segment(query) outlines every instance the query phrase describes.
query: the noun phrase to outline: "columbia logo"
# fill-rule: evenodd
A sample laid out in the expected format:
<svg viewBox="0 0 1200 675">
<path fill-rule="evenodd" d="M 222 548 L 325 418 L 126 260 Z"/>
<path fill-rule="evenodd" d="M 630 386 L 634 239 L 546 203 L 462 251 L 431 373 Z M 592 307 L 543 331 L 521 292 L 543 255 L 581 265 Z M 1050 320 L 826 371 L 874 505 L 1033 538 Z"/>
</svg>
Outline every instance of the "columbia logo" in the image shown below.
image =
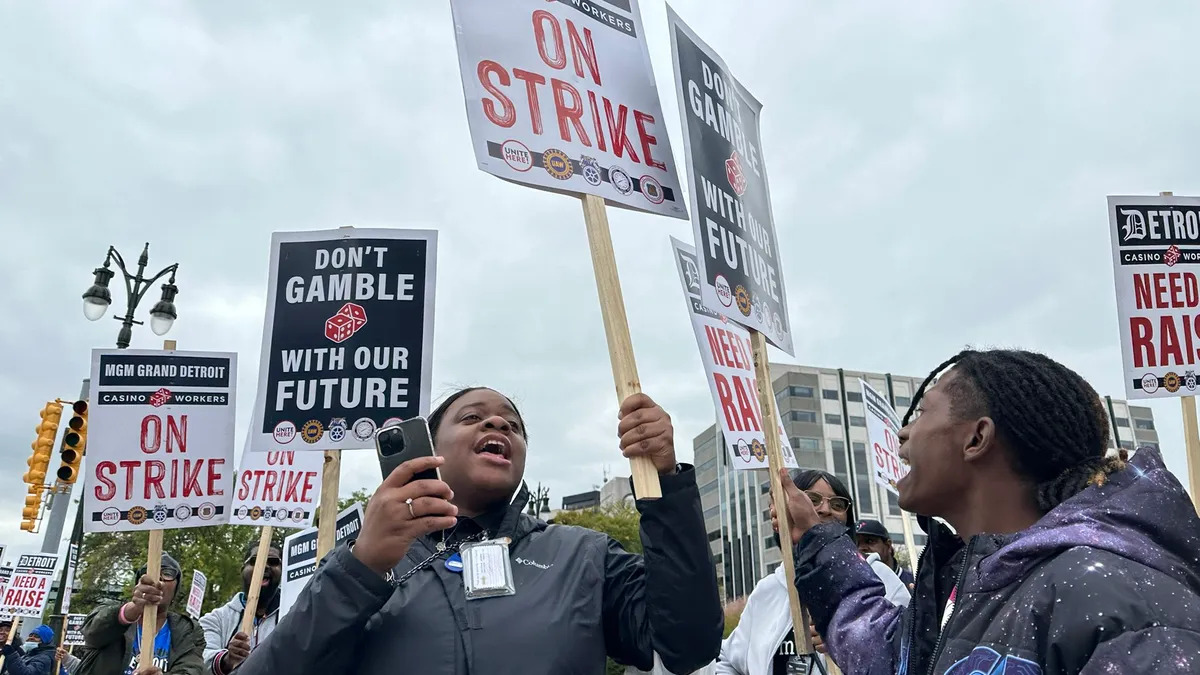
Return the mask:
<svg viewBox="0 0 1200 675">
<path fill-rule="evenodd" d="M 550 568 L 553 564 L 544 564 L 531 560 L 518 557 L 515 558 L 515 562 L 522 565 L 530 566 L 545 570 Z"/>
</svg>

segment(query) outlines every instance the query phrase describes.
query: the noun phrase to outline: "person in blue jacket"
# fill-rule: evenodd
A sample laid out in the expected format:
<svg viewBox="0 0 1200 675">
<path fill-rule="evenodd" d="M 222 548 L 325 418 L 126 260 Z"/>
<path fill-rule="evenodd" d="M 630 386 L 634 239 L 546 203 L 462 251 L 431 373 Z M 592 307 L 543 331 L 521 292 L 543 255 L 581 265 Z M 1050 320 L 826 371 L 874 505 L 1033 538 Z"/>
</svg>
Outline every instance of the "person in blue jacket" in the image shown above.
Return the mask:
<svg viewBox="0 0 1200 675">
<path fill-rule="evenodd" d="M 4 668 L 1 672 L 5 675 L 50 675 L 54 668 L 56 648 L 54 644 L 54 630 L 46 625 L 40 625 L 32 630 L 19 649 L 10 644 L 5 644 L 0 650 L 4 657 Z"/>
<path fill-rule="evenodd" d="M 550 525 L 524 512 L 529 496 L 523 484 L 528 434 L 524 421 L 511 399 L 488 388 L 469 388 L 451 396 L 430 414 L 428 421 L 437 456 L 409 460 L 390 473 L 371 498 L 358 539 L 329 553 L 285 617 L 240 666 L 237 675 L 348 675 L 388 673 L 399 675 L 603 675 L 607 657 L 649 671 L 657 654 L 670 673 L 691 673 L 713 660 L 719 651 L 724 622 L 694 468 L 676 463 L 671 418 L 644 393 L 623 401 L 615 431 L 625 457 L 647 457 L 658 472 L 662 498 L 637 500 L 643 555 L 632 554 L 604 533 L 573 526 Z M 503 579 L 503 568 L 511 568 L 513 595 L 467 598 L 460 546 L 507 539 L 507 562 L 495 543 L 489 568 Z M 437 467 L 440 479 L 409 480 Z"/>
<path fill-rule="evenodd" d="M 792 487 L 786 500 L 795 546 L 796 586 L 833 658 L 847 675 L 1100 675 L 1117 674 L 1194 675 L 1200 671 L 1200 517 L 1178 480 L 1166 469 L 1156 448 L 1144 447 L 1128 463 L 1123 452 L 1109 453 L 1111 428 L 1104 402 L 1079 374 L 1043 355 L 1018 350 L 965 350 L 934 370 L 916 393 L 900 434 L 900 457 L 911 469 L 898 484 L 900 508 L 916 513 L 929 539 L 917 569 L 916 587 L 908 609 L 897 608 L 883 597 L 883 586 L 838 527 L 820 524 L 809 500 Z"/>
</svg>

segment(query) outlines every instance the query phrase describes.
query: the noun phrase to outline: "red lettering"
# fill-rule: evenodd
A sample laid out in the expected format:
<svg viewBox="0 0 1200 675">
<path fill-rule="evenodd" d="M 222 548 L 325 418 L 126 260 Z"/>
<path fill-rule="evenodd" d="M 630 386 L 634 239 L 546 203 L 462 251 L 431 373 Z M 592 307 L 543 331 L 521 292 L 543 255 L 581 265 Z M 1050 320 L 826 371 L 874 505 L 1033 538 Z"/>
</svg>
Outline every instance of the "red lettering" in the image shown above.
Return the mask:
<svg viewBox="0 0 1200 675">
<path fill-rule="evenodd" d="M 142 465 L 140 461 L 136 461 L 122 460 L 118 465 L 126 470 L 125 485 L 125 500 L 131 500 L 133 496 L 134 470 Z"/>
<path fill-rule="evenodd" d="M 142 419 L 140 430 L 140 444 L 142 452 L 148 454 L 152 454 L 157 452 L 161 444 L 161 419 L 156 415 L 148 415 Z M 147 443 L 152 442 L 152 445 Z"/>
<path fill-rule="evenodd" d="M 730 367 L 734 366 L 733 361 L 736 357 L 735 352 L 729 343 L 729 334 L 727 331 L 718 329 L 718 333 L 720 344 L 722 351 L 723 365 Z"/>
<path fill-rule="evenodd" d="M 730 385 L 726 377 L 720 373 L 713 373 L 714 383 L 716 387 L 721 410 L 724 415 L 727 425 L 731 430 L 742 432 L 747 430 L 741 426 L 737 407 L 733 401 L 733 396 Z"/>
<path fill-rule="evenodd" d="M 200 472 L 204 467 L 204 460 L 193 461 L 189 459 L 185 459 L 183 465 L 183 497 L 186 498 L 193 494 L 197 496 L 203 496 L 198 479 Z"/>
<path fill-rule="evenodd" d="M 705 332 L 713 359 L 716 365 L 726 365 L 721 357 L 720 338 L 718 331 L 711 326 L 705 325 Z"/>
<path fill-rule="evenodd" d="M 1181 318 L 1181 322 L 1184 334 L 1184 349 L 1187 356 L 1187 363 L 1190 365 L 1195 363 L 1195 350 L 1193 342 L 1192 324 L 1186 316 Z"/>
<path fill-rule="evenodd" d="M 105 461 L 97 462 L 95 473 L 97 481 L 101 484 L 94 486 L 94 494 L 96 498 L 101 501 L 109 501 L 116 495 L 116 485 L 108 476 L 116 474 L 117 468 L 116 464 L 111 461 Z"/>
<path fill-rule="evenodd" d="M 1165 315 L 1160 317 L 1160 328 L 1162 333 L 1160 361 L 1163 366 L 1171 365 L 1172 361 L 1177 365 L 1185 365 L 1173 316 Z"/>
<path fill-rule="evenodd" d="M 241 473 L 240 479 L 240 485 L 237 494 L 237 499 L 244 501 L 249 498 L 250 490 L 249 480 L 253 472 L 247 471 Z"/>
<path fill-rule="evenodd" d="M 607 151 L 607 144 L 602 125 L 597 100 L 595 93 L 589 90 L 587 92 L 597 146 L 600 151 Z"/>
<path fill-rule="evenodd" d="M 547 11 L 543 10 L 535 10 L 532 15 L 532 19 L 535 39 L 539 56 L 549 66 L 557 70 L 565 69 L 567 58 L 561 28 L 555 16 Z M 548 23 L 551 29 L 549 34 L 553 39 L 554 55 L 552 59 L 547 50 L 546 38 L 547 34 L 545 28 Z"/>
<path fill-rule="evenodd" d="M 314 487 L 312 481 L 317 475 L 315 471 L 305 472 L 304 481 L 304 486 L 301 492 L 300 501 L 302 503 L 308 503 L 310 500 L 310 495 Z"/>
<path fill-rule="evenodd" d="M 647 124 L 653 125 L 656 119 L 648 114 L 635 110 L 634 116 L 640 139 L 644 162 L 647 166 L 666 171 L 665 163 L 655 160 L 652 155 L 651 146 L 657 145 L 657 138 L 649 133 L 647 129 Z"/>
<path fill-rule="evenodd" d="M 483 60 L 477 65 L 477 76 L 482 86 L 496 101 L 486 98 L 482 99 L 482 107 L 485 115 L 491 123 L 503 128 L 508 128 L 515 124 L 516 118 L 516 110 L 511 100 L 491 80 L 491 76 L 495 75 L 500 86 L 506 87 L 511 84 L 511 80 L 506 70 L 495 61 Z M 496 102 L 498 102 L 502 112 L 497 113 Z"/>
<path fill-rule="evenodd" d="M 513 68 L 513 76 L 525 83 L 531 121 L 531 130 L 536 135 L 541 135 L 543 131 L 543 126 L 537 87 L 546 83 L 546 79 L 540 74 L 520 69 Z M 515 108 L 513 114 L 515 121 Z"/>
<path fill-rule="evenodd" d="M 1184 306 L 1183 301 L 1180 296 L 1183 292 L 1183 287 L 1181 281 L 1181 274 L 1178 272 L 1172 272 L 1168 274 L 1168 279 L 1171 295 L 1171 307 L 1176 308 Z"/>
<path fill-rule="evenodd" d="M 751 429 L 755 431 L 760 431 L 761 427 L 758 417 L 756 414 L 756 408 L 751 404 L 750 399 L 747 395 L 744 383 L 745 378 L 734 375 L 732 379 L 734 392 L 743 421 L 748 421 L 747 430 Z M 752 383 L 749 389 L 757 393 L 755 388 Z"/>
<path fill-rule="evenodd" d="M 166 469 L 165 465 L 162 461 L 154 460 L 149 460 L 145 462 L 145 475 L 144 498 L 148 500 L 152 499 L 151 490 L 153 487 L 158 499 L 164 499 L 166 496 L 162 486 L 162 481 L 166 474 Z M 175 489 L 172 490 L 171 498 L 176 498 Z"/>
<path fill-rule="evenodd" d="M 1153 276 L 1156 306 L 1160 308 L 1166 307 L 1166 297 L 1167 291 L 1165 275 L 1162 273 L 1155 273 Z"/>
<path fill-rule="evenodd" d="M 627 106 L 622 105 L 618 106 L 616 119 L 614 116 L 612 104 L 609 99 L 604 98 L 604 105 L 614 153 L 617 158 L 621 158 L 625 152 L 628 152 L 630 160 L 634 162 L 640 162 L 626 131 L 626 127 L 628 112 Z"/>
<path fill-rule="evenodd" d="M 260 490 L 265 472 L 264 470 L 255 470 L 253 473 L 255 480 L 252 495 L 252 499 L 257 500 L 261 498 L 260 494 Z"/>
<path fill-rule="evenodd" d="M 584 27 L 582 39 L 577 29 L 572 21 L 567 20 L 568 38 L 571 48 L 575 68 L 575 72 L 578 77 L 583 78 L 584 74 L 583 66 L 586 64 L 594 83 L 598 86 L 602 85 L 596 53 L 590 29 Z"/>
<path fill-rule="evenodd" d="M 279 480 L 279 474 L 275 471 L 266 472 L 264 492 L 268 501 L 277 501 L 278 497 L 273 492 Z"/>
<path fill-rule="evenodd" d="M 187 415 L 183 414 L 177 419 L 171 415 L 167 415 L 167 434 L 166 451 L 169 453 L 176 451 L 182 453 L 186 453 L 187 431 Z"/>
<path fill-rule="evenodd" d="M 886 469 L 885 455 L 884 448 L 877 443 L 873 443 L 873 447 L 875 456 L 875 462 L 878 469 Z"/>
<path fill-rule="evenodd" d="M 581 143 L 589 148 L 592 144 L 583 126 L 581 119 L 584 112 L 583 103 L 578 91 L 570 84 L 556 78 L 551 82 L 560 136 L 564 142 L 571 142 L 571 127 L 573 127 Z M 569 94 L 571 100 L 569 104 L 566 98 Z"/>
<path fill-rule="evenodd" d="M 299 472 L 290 472 L 285 478 L 282 500 L 286 502 L 295 502 L 298 498 L 298 491 L 302 476 Z"/>
<path fill-rule="evenodd" d="M 1152 368 L 1157 366 L 1157 362 L 1152 339 L 1152 324 L 1148 318 L 1139 316 L 1130 317 L 1131 337 L 1134 364 L 1136 368 L 1148 367 Z"/>
<path fill-rule="evenodd" d="M 225 465 L 225 459 L 210 459 L 208 462 L 208 494 L 211 496 L 224 495 L 224 489 L 220 485 L 223 478 L 223 474 L 219 469 Z"/>
<path fill-rule="evenodd" d="M 1133 282 L 1136 305 L 1138 309 L 1146 309 L 1152 306 L 1150 274 L 1135 274 L 1133 278 Z"/>
</svg>

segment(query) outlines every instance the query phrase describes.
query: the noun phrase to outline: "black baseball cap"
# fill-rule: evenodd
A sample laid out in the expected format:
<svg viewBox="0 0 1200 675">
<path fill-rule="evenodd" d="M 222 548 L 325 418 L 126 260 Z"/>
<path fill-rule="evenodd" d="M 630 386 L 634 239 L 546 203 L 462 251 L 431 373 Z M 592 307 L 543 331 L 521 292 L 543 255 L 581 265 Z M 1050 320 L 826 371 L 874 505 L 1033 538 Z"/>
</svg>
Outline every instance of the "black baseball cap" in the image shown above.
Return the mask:
<svg viewBox="0 0 1200 675">
<path fill-rule="evenodd" d="M 890 540 L 890 534 L 885 526 L 880 522 L 876 520 L 860 520 L 857 524 L 855 534 L 878 537 L 886 540 Z"/>
</svg>

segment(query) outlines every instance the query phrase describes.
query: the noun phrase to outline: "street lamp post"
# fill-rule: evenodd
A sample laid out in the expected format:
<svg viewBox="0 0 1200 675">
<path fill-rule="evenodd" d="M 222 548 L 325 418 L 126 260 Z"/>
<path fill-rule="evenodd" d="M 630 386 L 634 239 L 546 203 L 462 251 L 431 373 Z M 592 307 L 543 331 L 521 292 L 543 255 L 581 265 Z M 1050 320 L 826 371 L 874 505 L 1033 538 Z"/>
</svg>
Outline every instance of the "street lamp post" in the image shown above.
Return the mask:
<svg viewBox="0 0 1200 675">
<path fill-rule="evenodd" d="M 179 263 L 169 265 L 150 278 L 144 276 L 149 260 L 148 241 L 138 259 L 137 273 L 130 275 L 122 256 L 110 245 L 102 266 L 93 270 L 94 282 L 82 295 L 84 316 L 90 321 L 96 321 L 103 317 L 112 301 L 109 283 L 116 274 L 110 266 L 114 261 L 122 276 L 125 284 L 127 309 L 125 315 L 114 317 L 122 322 L 116 343 L 119 350 L 130 347 L 133 326 L 144 324 L 134 318 L 137 307 L 151 286 L 160 279 L 169 274 L 169 280 L 161 286 L 161 298 L 150 310 L 150 327 L 155 334 L 161 336 L 169 331 L 177 317 L 174 301 L 179 289 L 174 282 Z M 80 558 L 82 553 L 84 510 L 84 498 L 81 494 L 70 542 L 76 545 Z M 69 562 L 63 568 L 52 616 L 61 621 L 62 601 L 67 581 Z M 62 622 L 58 627 L 58 634 L 62 635 Z"/>
<path fill-rule="evenodd" d="M 550 515 L 549 502 L 549 489 L 544 487 L 539 483 L 534 491 L 531 495 L 528 507 L 528 511 L 529 515 L 540 518 L 544 520 Z"/>
</svg>

